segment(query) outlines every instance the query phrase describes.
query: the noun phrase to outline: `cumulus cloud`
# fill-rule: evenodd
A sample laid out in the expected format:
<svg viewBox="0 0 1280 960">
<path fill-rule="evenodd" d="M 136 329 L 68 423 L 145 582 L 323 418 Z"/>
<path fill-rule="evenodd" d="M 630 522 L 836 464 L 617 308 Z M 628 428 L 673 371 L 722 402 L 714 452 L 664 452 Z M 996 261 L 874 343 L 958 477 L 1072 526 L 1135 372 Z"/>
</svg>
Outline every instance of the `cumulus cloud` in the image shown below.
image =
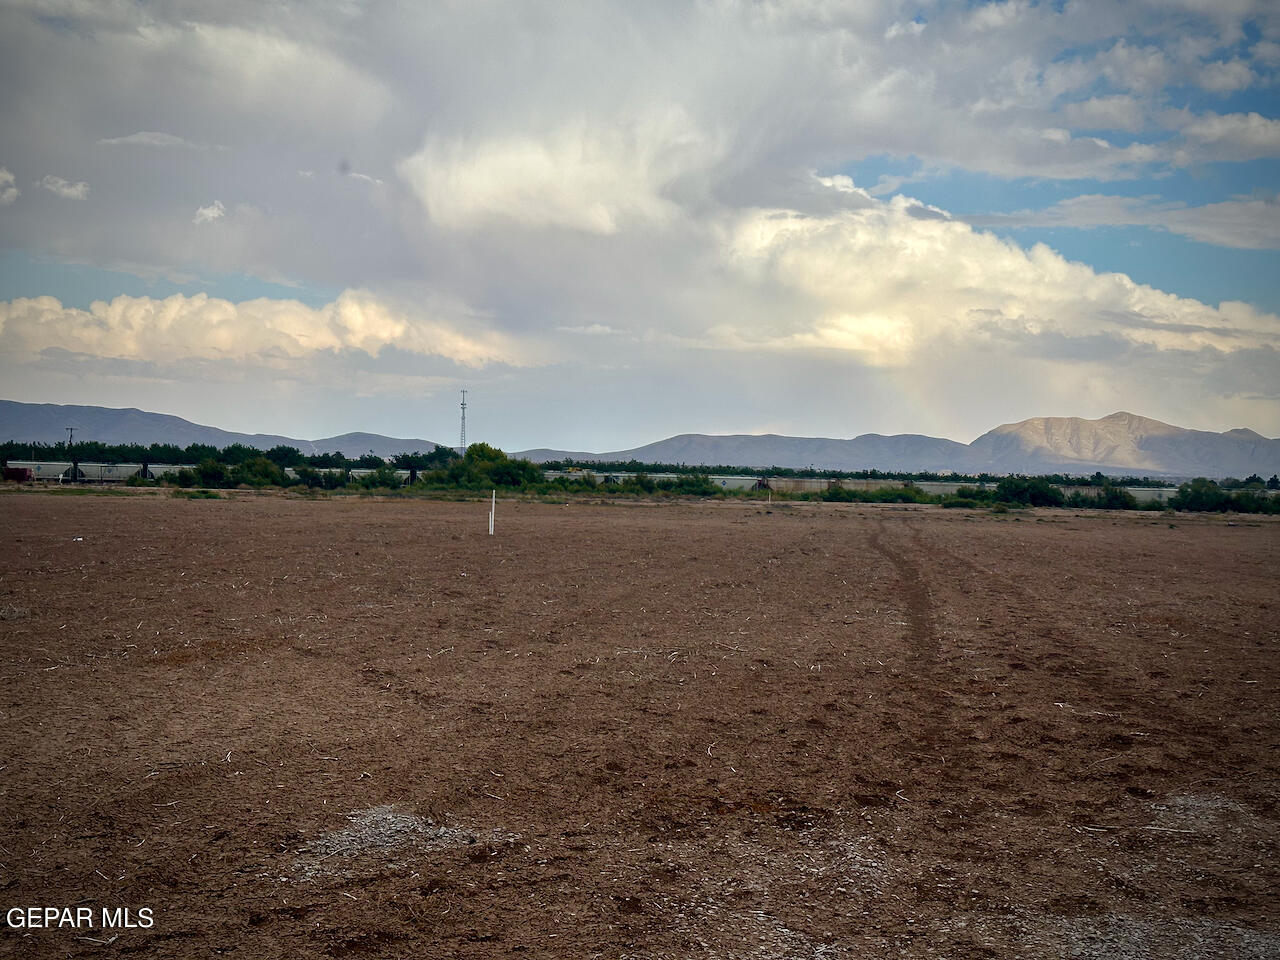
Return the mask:
<svg viewBox="0 0 1280 960">
<path fill-rule="evenodd" d="M 1094 61 L 1106 79 L 1117 88 L 1139 94 L 1150 94 L 1166 86 L 1174 76 L 1175 65 L 1165 51 L 1156 46 L 1136 46 L 1122 39 L 1104 53 L 1100 54 Z"/>
<path fill-rule="evenodd" d="M 1216 61 L 1205 64 L 1200 73 L 1199 85 L 1212 92 L 1223 94 L 1246 89 L 1258 81 L 1258 77 L 1244 61 L 1236 59 L 1228 61 Z"/>
<path fill-rule="evenodd" d="M 212 222 L 225 216 L 225 207 L 219 200 L 215 200 L 212 204 L 198 208 L 192 222 L 196 224 L 200 224 Z"/>
<path fill-rule="evenodd" d="M 724 324 L 707 330 L 709 341 L 736 348 L 849 350 L 871 365 L 902 365 L 939 343 L 1037 344 L 1052 354 L 1084 339 L 1103 337 L 1160 351 L 1236 350 L 1280 346 L 1280 318 L 1233 303 L 1216 308 L 1140 285 L 1121 274 L 1106 274 L 1067 260 L 1042 244 L 1028 250 L 955 220 L 913 217 L 914 202 L 902 197 L 874 207 L 826 217 L 802 217 L 782 211 L 761 211 L 740 220 L 732 234 L 730 263 L 747 281 L 786 288 L 802 303 L 788 324 L 757 331 Z"/>
<path fill-rule="evenodd" d="M 331 303 L 315 309 L 297 301 L 262 298 L 235 303 L 201 294 L 189 297 L 179 294 L 162 299 L 123 296 L 93 303 L 87 311 L 65 306 L 53 297 L 22 298 L 0 303 L 0 343 L 7 354 L 32 356 L 53 349 L 111 359 L 163 363 L 192 360 L 233 361 L 307 360 L 319 354 L 355 351 L 375 356 L 387 347 L 422 356 L 442 357 L 467 367 L 523 362 L 512 340 L 482 328 L 475 317 L 442 318 L 412 314 L 364 291 L 348 290 Z"/>
<path fill-rule="evenodd" d="M 1201 242 L 1240 249 L 1280 249 L 1280 203 L 1274 195 L 1235 199 L 1218 203 L 1191 206 L 1178 202 L 1162 201 L 1155 197 L 1125 197 L 1093 194 L 1071 198 L 1041 210 L 1024 210 L 1009 214 L 968 217 L 968 222 L 978 226 L 1094 228 L 1108 226 L 1142 226 L 1163 229 Z"/>
<path fill-rule="evenodd" d="M 678 207 L 665 192 L 681 178 L 704 170 L 719 157 L 724 147 L 699 129 L 682 109 L 671 108 L 604 127 L 575 123 L 534 136 L 429 138 L 423 148 L 400 163 L 398 168 L 436 225 L 463 229 L 496 220 L 534 227 L 558 227 L 599 234 L 613 234 L 627 221 L 661 221 L 675 217 Z"/>
<path fill-rule="evenodd" d="M 11 204 L 16 200 L 20 192 L 16 185 L 15 177 L 6 167 L 0 167 L 0 206 Z"/>
<path fill-rule="evenodd" d="M 65 199 L 85 199 L 89 193 L 89 184 L 83 181 L 71 182 L 60 177 L 52 175 L 46 175 L 38 181 L 37 185 L 52 193 Z"/>
</svg>

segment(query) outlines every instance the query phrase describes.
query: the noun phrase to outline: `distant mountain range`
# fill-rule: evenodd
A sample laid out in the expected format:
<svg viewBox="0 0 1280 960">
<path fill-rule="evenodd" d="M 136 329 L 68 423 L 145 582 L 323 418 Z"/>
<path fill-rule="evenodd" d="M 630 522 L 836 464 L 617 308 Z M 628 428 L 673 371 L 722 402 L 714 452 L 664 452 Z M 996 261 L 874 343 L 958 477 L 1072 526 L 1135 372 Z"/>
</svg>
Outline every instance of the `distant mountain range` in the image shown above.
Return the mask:
<svg viewBox="0 0 1280 960">
<path fill-rule="evenodd" d="M 292 446 L 309 455 L 330 452 L 340 452 L 352 458 L 371 452 L 385 459 L 404 452 L 430 452 L 438 445 L 430 440 L 393 438 L 375 434 L 356 432 L 315 440 L 301 440 L 278 435 L 238 433 L 193 423 L 175 416 L 146 412 L 136 409 L 116 409 L 92 406 L 23 403 L 12 401 L 0 401 L 0 440 L 52 443 L 67 440 L 67 426 L 75 427 L 75 439 L 113 444 L 140 443 L 171 443 L 183 447 L 196 443 L 223 447 L 238 443 L 264 450 L 280 445 Z"/>
<path fill-rule="evenodd" d="M 539 449 L 512 454 L 540 462 L 570 458 L 581 461 L 629 461 L 717 466 L 816 468 L 853 471 L 865 469 L 948 472 L 1109 474 L 1166 477 L 1273 475 L 1280 472 L 1280 439 L 1270 439 L 1244 428 L 1219 433 L 1186 429 L 1120 411 L 1094 421 L 1078 418 L 1035 418 L 997 427 L 968 444 L 913 434 L 886 436 L 870 433 L 850 440 L 759 435 L 714 436 L 688 433 L 629 450 L 600 453 Z M 78 439 L 115 443 L 203 443 L 223 447 L 236 442 L 264 449 L 279 445 L 293 446 L 308 454 L 339 451 L 353 457 L 371 451 L 379 457 L 435 449 L 437 442 L 353 432 L 313 441 L 275 435 L 237 433 L 192 423 L 178 417 L 127 409 L 0 401 L 0 440 L 51 443 L 66 439 L 66 426 L 75 426 Z"/>
<path fill-rule="evenodd" d="M 565 459 L 718 465 L 802 467 L 852 471 L 865 469 L 977 473 L 1048 473 L 1129 475 L 1167 477 L 1271 475 L 1280 471 L 1280 439 L 1268 439 L 1248 429 L 1236 429 L 1221 433 L 1185 429 L 1120 411 L 1097 420 L 1074 418 L 1035 418 L 995 428 L 969 444 L 918 435 L 863 435 L 850 440 L 747 435 L 717 436 L 686 434 L 630 450 L 597 454 L 540 449 L 517 454 L 538 462 Z"/>
</svg>

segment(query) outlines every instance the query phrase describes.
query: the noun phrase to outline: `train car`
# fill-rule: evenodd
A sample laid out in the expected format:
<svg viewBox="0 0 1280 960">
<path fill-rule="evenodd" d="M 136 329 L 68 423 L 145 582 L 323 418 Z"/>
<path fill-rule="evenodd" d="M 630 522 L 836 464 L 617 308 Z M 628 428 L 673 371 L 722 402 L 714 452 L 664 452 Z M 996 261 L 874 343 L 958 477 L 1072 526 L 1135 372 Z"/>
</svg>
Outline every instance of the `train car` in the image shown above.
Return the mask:
<svg viewBox="0 0 1280 960">
<path fill-rule="evenodd" d="M 80 474 L 79 479 L 84 482 L 99 483 L 121 482 L 140 475 L 144 465 L 138 463 L 122 463 L 118 464 L 82 462 L 78 464 Z"/>
<path fill-rule="evenodd" d="M 760 478 L 754 476 L 734 475 L 712 475 L 708 478 L 712 484 L 724 490 L 743 491 L 762 489 L 759 484 Z"/>
<path fill-rule="evenodd" d="M 350 478 L 353 480 L 361 479 L 377 472 L 377 469 L 363 468 L 354 468 L 349 471 Z M 393 471 L 396 477 L 403 483 L 407 483 L 410 476 L 410 471 L 406 469 L 398 469 Z"/>
<path fill-rule="evenodd" d="M 179 470 L 186 469 L 191 470 L 195 470 L 195 465 L 189 464 L 178 464 L 157 463 L 145 465 L 145 474 L 141 474 L 144 479 L 159 480 L 166 474 L 177 474 Z"/>
<path fill-rule="evenodd" d="M 72 462 L 40 461 L 15 461 L 9 461 L 9 467 L 28 470 L 33 481 L 52 482 L 70 482 L 74 479 L 70 476 L 73 466 Z"/>
</svg>

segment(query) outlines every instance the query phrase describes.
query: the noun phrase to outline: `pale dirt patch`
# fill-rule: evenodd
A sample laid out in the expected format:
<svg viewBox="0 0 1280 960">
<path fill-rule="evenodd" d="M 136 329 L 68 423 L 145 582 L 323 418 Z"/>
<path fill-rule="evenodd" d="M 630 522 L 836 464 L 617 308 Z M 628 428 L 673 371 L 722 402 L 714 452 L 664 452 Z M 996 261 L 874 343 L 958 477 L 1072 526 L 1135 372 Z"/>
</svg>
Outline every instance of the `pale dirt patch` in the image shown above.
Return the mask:
<svg viewBox="0 0 1280 960">
<path fill-rule="evenodd" d="M 330 832 L 304 844 L 297 852 L 294 867 L 294 875 L 303 880 L 314 880 L 321 877 L 346 877 L 397 871 L 428 852 L 471 846 L 481 843 L 513 844 L 520 840 L 516 835 L 493 831 L 483 835 L 463 828 L 438 824 L 427 818 L 418 816 L 392 805 L 381 805 L 347 814 L 350 826 Z"/>
</svg>

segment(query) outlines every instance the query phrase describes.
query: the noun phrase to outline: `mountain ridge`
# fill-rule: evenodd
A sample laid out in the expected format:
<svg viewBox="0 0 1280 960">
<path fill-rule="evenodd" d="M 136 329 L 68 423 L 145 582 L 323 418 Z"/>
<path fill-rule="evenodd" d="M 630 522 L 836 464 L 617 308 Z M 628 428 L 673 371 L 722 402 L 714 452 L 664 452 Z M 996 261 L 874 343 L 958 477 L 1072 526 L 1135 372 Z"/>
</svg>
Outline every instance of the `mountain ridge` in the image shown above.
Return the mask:
<svg viewBox="0 0 1280 960">
<path fill-rule="evenodd" d="M 1263 475 L 1280 472 L 1280 439 L 1270 439 L 1244 427 L 1219 433 L 1182 428 L 1122 410 L 1095 420 L 1072 417 L 1036 417 L 996 427 L 967 444 L 916 434 L 864 434 L 849 440 L 786 437 L 777 435 L 720 435 L 684 434 L 629 450 L 598 454 L 571 453 L 545 449 L 523 451 L 517 454 L 541 462 L 560 459 L 607 462 L 632 460 L 699 465 L 739 465 L 765 469 L 772 466 L 844 470 L 880 469 L 916 472 L 1120 474 L 1166 477 Z"/>
<path fill-rule="evenodd" d="M 539 462 L 569 458 L 585 462 L 629 461 L 767 469 L 771 467 L 949 473 L 1105 473 L 1166 477 L 1271 475 L 1280 471 L 1280 441 L 1240 426 L 1220 433 L 1182 428 L 1122 410 L 1095 420 L 1072 417 L 1036 417 L 997 426 L 968 444 L 917 434 L 863 434 L 851 439 L 794 437 L 775 434 L 713 435 L 685 433 L 627 450 L 597 453 L 539 448 L 512 453 Z M 355 457 L 370 451 L 383 458 L 404 452 L 430 452 L 438 442 L 354 432 L 316 440 L 301 440 L 280 435 L 239 433 L 193 423 L 172 415 L 84 405 L 35 404 L 0 399 L 0 440 L 52 443 L 65 439 L 65 427 L 74 425 L 84 438 L 108 443 L 245 444 L 265 449 L 278 445 L 294 446 L 307 454 L 339 451 Z"/>
<path fill-rule="evenodd" d="M 386 437 L 378 434 L 352 432 L 315 440 L 301 440 L 281 435 L 237 432 L 195 423 L 173 415 L 153 413 L 134 408 L 111 408 L 83 405 L 31 404 L 0 399 L 0 439 L 28 442 L 52 443 L 66 439 L 66 427 L 72 426 L 82 433 L 81 439 L 113 444 L 136 443 L 171 443 L 184 447 L 196 442 L 222 447 L 239 443 L 265 450 L 278 445 L 293 446 L 308 455 L 339 451 L 356 458 L 371 451 L 383 459 L 405 452 L 431 452 L 438 444 L 430 440 Z"/>
</svg>

